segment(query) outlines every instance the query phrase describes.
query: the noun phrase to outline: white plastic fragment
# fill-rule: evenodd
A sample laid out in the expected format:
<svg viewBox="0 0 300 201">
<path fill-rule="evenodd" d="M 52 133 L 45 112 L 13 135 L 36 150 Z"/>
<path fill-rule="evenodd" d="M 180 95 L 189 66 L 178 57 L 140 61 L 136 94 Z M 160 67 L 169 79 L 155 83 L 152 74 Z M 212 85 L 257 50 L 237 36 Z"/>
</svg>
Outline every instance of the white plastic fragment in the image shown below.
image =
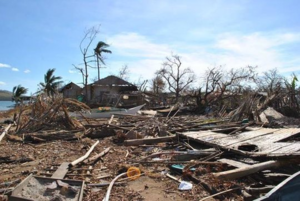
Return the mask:
<svg viewBox="0 0 300 201">
<path fill-rule="evenodd" d="M 178 188 L 180 190 L 191 190 L 193 186 L 192 183 L 187 182 L 185 181 L 181 181 Z"/>
</svg>

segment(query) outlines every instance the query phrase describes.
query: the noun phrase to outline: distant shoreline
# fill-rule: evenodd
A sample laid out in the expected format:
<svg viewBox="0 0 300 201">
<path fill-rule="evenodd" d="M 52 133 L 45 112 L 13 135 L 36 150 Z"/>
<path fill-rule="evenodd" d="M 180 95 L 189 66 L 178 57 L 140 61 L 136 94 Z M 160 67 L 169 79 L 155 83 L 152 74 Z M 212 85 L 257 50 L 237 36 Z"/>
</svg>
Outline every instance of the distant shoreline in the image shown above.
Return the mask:
<svg viewBox="0 0 300 201">
<path fill-rule="evenodd" d="M 5 99 L 1 98 L 0 101 L 12 101 L 12 99 L 11 98 Z"/>
</svg>

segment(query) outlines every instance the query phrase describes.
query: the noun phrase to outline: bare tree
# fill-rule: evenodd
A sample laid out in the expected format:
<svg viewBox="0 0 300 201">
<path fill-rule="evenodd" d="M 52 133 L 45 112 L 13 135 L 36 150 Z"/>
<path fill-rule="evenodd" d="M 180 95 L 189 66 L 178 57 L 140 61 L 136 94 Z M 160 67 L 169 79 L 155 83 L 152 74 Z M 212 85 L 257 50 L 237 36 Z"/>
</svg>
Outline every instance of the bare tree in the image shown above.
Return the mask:
<svg viewBox="0 0 300 201">
<path fill-rule="evenodd" d="M 130 72 L 128 67 L 126 63 L 119 71 L 118 76 L 119 77 L 122 79 L 126 80 L 126 82 L 129 78 L 129 74 Z"/>
<path fill-rule="evenodd" d="M 284 77 L 277 72 L 279 71 L 275 68 L 268 71 L 264 72 L 262 78 L 261 76 L 258 82 L 258 86 L 260 91 L 267 92 L 269 96 L 270 95 L 273 95 L 271 94 L 277 93 L 283 88 L 284 82 Z"/>
<path fill-rule="evenodd" d="M 153 92 L 157 94 L 161 93 L 164 89 L 166 85 L 166 84 L 163 79 L 160 75 L 157 75 L 156 77 L 152 79 L 152 83 L 150 84 L 152 84 L 151 88 Z"/>
<path fill-rule="evenodd" d="M 173 55 L 173 53 L 170 57 L 166 57 L 166 61 L 163 63 L 163 67 L 158 71 L 157 70 L 156 74 L 161 76 L 164 80 L 165 79 L 168 85 L 169 91 L 175 93 L 176 98 L 176 102 L 177 102 L 181 92 L 194 81 L 195 77 L 195 75 L 193 71 L 189 68 L 183 68 L 182 65 L 181 58 L 177 55 Z"/>
<path fill-rule="evenodd" d="M 228 71 L 222 69 L 222 66 L 219 67 L 209 68 L 206 73 L 203 79 L 203 86 L 198 89 L 195 93 L 196 98 L 199 111 L 203 112 L 206 107 L 215 104 L 225 98 L 235 95 L 235 91 L 237 93 L 241 92 L 242 86 L 247 81 L 252 81 L 256 80 L 257 75 L 254 67 L 248 66 L 244 68 L 236 69 L 231 69 Z M 224 97 L 224 93 L 227 91 L 231 93 Z"/>
<path fill-rule="evenodd" d="M 83 77 L 83 83 L 85 90 L 85 94 L 87 97 L 88 93 L 88 87 L 87 89 L 88 81 L 88 76 L 89 78 L 88 69 L 90 67 L 95 67 L 90 65 L 91 62 L 95 62 L 95 60 L 93 60 L 94 55 L 88 55 L 89 49 L 92 43 L 95 39 L 97 35 L 99 32 L 99 26 L 95 27 L 93 27 L 87 30 L 83 38 L 80 43 L 80 50 L 82 54 L 83 58 L 83 63 L 84 67 L 76 67 L 75 65 L 75 69 L 76 69 L 81 72 L 81 73 Z M 88 100 L 87 98 L 86 100 Z"/>
<path fill-rule="evenodd" d="M 135 83 L 133 84 L 137 86 L 139 91 L 144 91 L 148 88 L 147 87 L 148 80 L 146 80 L 141 76 L 140 76 L 137 81 L 133 82 Z"/>
<path fill-rule="evenodd" d="M 79 84 L 83 84 L 81 85 L 85 86 L 84 83 L 85 83 L 84 80 L 85 82 L 85 77 L 84 68 L 77 66 L 73 64 L 72 64 L 76 70 L 78 70 L 82 76 L 82 83 Z"/>
<path fill-rule="evenodd" d="M 93 49 L 93 53 L 90 53 L 91 46 L 99 32 L 100 25 L 91 28 L 86 31 L 84 36 L 81 41 L 79 47 L 82 54 L 83 60 L 83 64 L 73 65 L 77 71 L 78 70 L 81 73 L 83 81 L 82 84 L 84 85 L 85 91 L 85 95 L 88 96 L 88 87 L 87 89 L 89 75 L 88 70 L 90 68 L 97 68 L 98 70 L 98 78 L 99 80 L 100 72 L 99 70 L 100 66 L 100 61 L 103 65 L 104 63 L 104 58 L 102 54 L 105 53 L 111 53 L 111 51 L 105 48 L 109 47 L 110 46 L 103 42 L 102 41 L 98 42 L 96 48 Z M 88 97 L 86 97 L 86 100 L 88 100 Z M 96 67 L 95 65 L 96 62 Z"/>
</svg>

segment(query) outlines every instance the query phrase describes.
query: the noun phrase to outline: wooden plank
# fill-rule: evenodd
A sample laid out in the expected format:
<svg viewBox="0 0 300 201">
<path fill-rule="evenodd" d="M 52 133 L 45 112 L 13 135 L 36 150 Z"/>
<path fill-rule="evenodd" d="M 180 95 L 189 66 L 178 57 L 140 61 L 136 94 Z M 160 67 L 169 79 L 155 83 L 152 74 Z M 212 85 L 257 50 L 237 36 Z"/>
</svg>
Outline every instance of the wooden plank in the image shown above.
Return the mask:
<svg viewBox="0 0 300 201">
<path fill-rule="evenodd" d="M 244 144 L 253 144 L 258 146 L 260 152 L 270 153 L 271 152 L 281 148 L 285 146 L 287 146 L 287 144 L 283 144 L 273 143 L 278 141 L 297 134 L 299 133 L 300 129 L 282 129 L 266 135 L 261 135 L 255 138 L 244 141 L 234 144 L 235 145 L 231 148 L 236 148 L 241 145 Z"/>
<path fill-rule="evenodd" d="M 219 136 L 213 140 L 209 141 L 212 143 L 217 144 L 223 146 L 229 146 L 242 143 L 245 141 L 246 141 L 259 137 L 259 136 L 272 134 L 275 130 L 273 129 L 267 129 L 264 128 L 256 130 L 252 131 L 249 131 L 242 133 L 238 135 L 231 136 L 224 134 L 223 133 L 223 137 Z M 201 139 L 204 140 L 206 139 Z"/>
<path fill-rule="evenodd" d="M 300 133 L 300 128 L 278 129 L 262 128 L 254 129 L 251 131 L 244 132 L 238 135 L 233 136 L 229 136 L 225 134 L 219 133 L 215 133 L 212 131 L 186 132 L 179 135 L 184 136 L 204 144 L 223 149 L 227 149 L 234 152 L 247 155 L 256 156 L 262 156 L 260 155 L 269 156 L 285 156 L 290 154 L 295 155 L 300 155 L 300 142 L 277 142 L 279 141 L 297 134 Z M 238 150 L 238 147 L 242 145 L 254 145 L 258 147 L 258 151 L 256 152 Z"/>
<path fill-rule="evenodd" d="M 52 178 L 59 179 L 63 179 L 67 173 L 69 169 L 67 168 L 69 168 L 69 164 L 71 163 L 68 162 L 63 162 L 53 174 L 51 177 Z"/>
<path fill-rule="evenodd" d="M 10 128 L 11 128 L 12 124 L 9 124 L 4 130 L 0 136 L 0 143 L 6 134 L 6 132 L 7 134 Z"/>
<path fill-rule="evenodd" d="M 277 161 L 267 161 L 265 162 L 260 163 L 253 165 L 251 165 L 247 167 L 239 168 L 232 170 L 217 173 L 213 173 L 214 176 L 218 178 L 223 179 L 230 180 L 240 178 L 254 173 L 263 170 L 279 166 L 281 162 Z"/>
<path fill-rule="evenodd" d="M 196 132 L 185 132 L 184 135 L 188 137 L 195 138 L 199 138 L 204 137 L 216 135 L 221 133 L 219 133 L 210 131 L 198 131 Z M 228 135 L 222 134 L 226 137 Z"/>
<path fill-rule="evenodd" d="M 88 158 L 88 157 L 96 146 L 97 146 L 98 143 L 99 145 L 99 140 L 97 140 L 91 147 L 85 155 L 77 159 L 69 164 L 70 167 L 77 165 L 77 164 L 82 162 L 83 161 L 87 158 Z"/>
<path fill-rule="evenodd" d="M 276 154 L 282 153 L 283 154 L 288 154 L 296 152 L 300 150 L 300 143 L 283 143 L 281 144 L 286 144 L 286 146 L 282 146 L 281 148 L 271 152 L 273 155 L 273 153 Z"/>
<path fill-rule="evenodd" d="M 266 144 L 261 144 L 259 147 L 259 152 L 266 154 L 268 154 L 272 152 L 282 148 L 282 147 L 287 146 L 290 144 L 288 143 L 264 143 Z"/>
<path fill-rule="evenodd" d="M 251 131 L 245 132 L 235 136 L 231 136 L 234 137 L 236 137 L 236 139 L 231 138 L 232 140 L 227 144 L 222 143 L 223 146 L 230 146 L 239 143 L 244 142 L 248 140 L 256 138 L 263 135 L 268 135 L 273 133 L 278 130 L 270 129 L 264 129 L 266 128 L 255 131 Z M 230 139 L 229 137 L 228 139 Z"/>
<path fill-rule="evenodd" d="M 272 136 L 264 136 L 261 140 L 262 142 L 266 142 L 266 139 L 268 143 L 272 143 L 277 142 L 286 138 L 290 137 L 299 133 L 300 133 L 300 128 L 291 128 L 289 129 L 282 129 L 278 131 L 275 131 Z"/>
<path fill-rule="evenodd" d="M 220 149 L 220 148 L 228 151 L 233 151 L 231 152 L 237 153 L 243 155 L 247 155 L 244 151 L 231 149 L 231 148 L 226 147 L 216 144 L 212 143 L 208 141 L 204 141 L 197 138 L 191 138 L 189 139 L 199 143 L 214 147 Z M 178 136 L 183 137 L 188 137 L 184 134 L 180 134 L 179 132 Z"/>
<path fill-rule="evenodd" d="M 129 140 L 125 140 L 124 143 L 125 146 L 136 146 L 144 144 L 154 144 L 164 142 L 169 142 L 174 140 L 178 137 L 174 135 L 174 136 L 161 137 L 155 138 L 139 139 Z"/>
<path fill-rule="evenodd" d="M 241 162 L 229 159 L 226 159 L 225 158 L 217 160 L 220 162 L 225 163 L 231 166 L 239 168 L 243 168 L 251 166 L 251 165 L 246 164 Z"/>
<path fill-rule="evenodd" d="M 197 139 L 213 143 L 219 139 L 222 138 L 226 137 L 226 134 L 216 133 L 215 135 L 201 136 L 197 137 Z"/>
</svg>

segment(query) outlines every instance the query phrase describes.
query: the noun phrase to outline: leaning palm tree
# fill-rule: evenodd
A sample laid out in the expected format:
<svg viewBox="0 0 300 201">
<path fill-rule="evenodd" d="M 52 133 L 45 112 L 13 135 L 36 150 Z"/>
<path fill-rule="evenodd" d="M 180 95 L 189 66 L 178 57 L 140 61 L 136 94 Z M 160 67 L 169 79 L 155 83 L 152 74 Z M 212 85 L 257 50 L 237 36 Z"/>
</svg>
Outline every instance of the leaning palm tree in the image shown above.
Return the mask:
<svg viewBox="0 0 300 201">
<path fill-rule="evenodd" d="M 108 48 L 109 46 L 109 45 L 101 41 L 99 41 L 95 49 L 94 50 L 94 54 L 96 57 L 97 64 L 98 74 L 98 81 L 100 78 L 100 62 L 105 65 L 104 59 L 102 53 L 113 53 L 109 50 L 105 48 Z"/>
<path fill-rule="evenodd" d="M 12 96 L 12 100 L 16 102 L 16 104 L 22 101 L 21 96 L 25 95 L 27 93 L 28 89 L 20 85 L 13 87 Z"/>
<path fill-rule="evenodd" d="M 59 80 L 63 79 L 59 76 L 54 76 L 54 73 L 55 69 L 49 69 L 45 75 L 44 76 L 44 83 L 41 82 L 40 84 L 41 88 L 41 91 L 45 92 L 48 96 L 52 96 L 53 97 L 57 92 L 59 85 L 63 82 Z"/>
</svg>

